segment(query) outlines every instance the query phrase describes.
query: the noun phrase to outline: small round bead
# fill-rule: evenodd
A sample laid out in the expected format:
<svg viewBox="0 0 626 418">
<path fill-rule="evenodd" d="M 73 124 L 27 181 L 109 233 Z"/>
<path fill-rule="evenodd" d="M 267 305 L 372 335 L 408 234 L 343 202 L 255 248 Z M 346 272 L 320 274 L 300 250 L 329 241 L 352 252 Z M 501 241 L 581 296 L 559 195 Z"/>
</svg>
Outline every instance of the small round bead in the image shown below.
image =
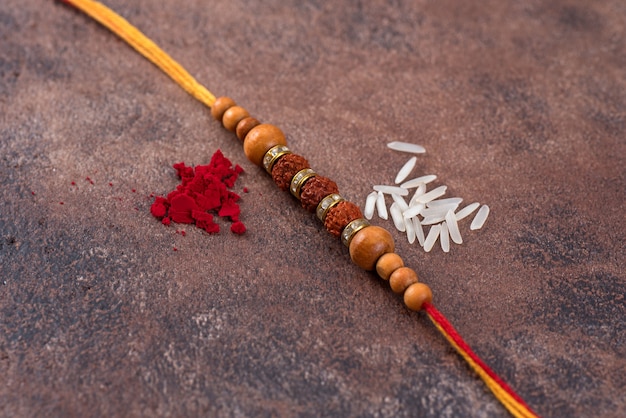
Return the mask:
<svg viewBox="0 0 626 418">
<path fill-rule="evenodd" d="M 228 109 L 236 105 L 235 101 L 228 97 L 220 97 L 216 99 L 211 108 L 211 114 L 216 121 L 222 122 L 223 115 Z"/>
<path fill-rule="evenodd" d="M 318 205 L 323 198 L 331 194 L 339 192 L 337 184 L 332 180 L 326 177 L 321 176 L 317 176 L 312 178 L 303 185 L 300 196 L 302 207 L 310 212 L 315 212 Z"/>
<path fill-rule="evenodd" d="M 380 257 L 376 264 L 376 269 L 377 273 L 381 278 L 385 280 L 389 280 L 389 278 L 394 271 L 402 267 L 404 267 L 404 263 L 401 257 L 396 253 L 386 253 Z"/>
<path fill-rule="evenodd" d="M 243 149 L 248 159 L 256 165 L 261 165 L 263 158 L 267 151 L 276 145 L 287 145 L 286 139 L 284 133 L 276 126 L 268 124 L 260 124 L 249 131 L 244 140 Z"/>
<path fill-rule="evenodd" d="M 250 116 L 247 110 L 239 106 L 232 106 L 225 111 L 222 118 L 222 122 L 224 127 L 231 132 L 235 132 L 237 126 L 240 121 Z"/>
<path fill-rule="evenodd" d="M 408 267 L 401 267 L 397 269 L 390 275 L 389 280 L 390 286 L 393 292 L 398 293 L 403 293 L 407 288 L 413 284 L 418 282 L 418 277 L 416 272 L 412 269 Z"/>
<path fill-rule="evenodd" d="M 359 207 L 353 203 L 348 201 L 341 201 L 328 210 L 324 222 L 324 226 L 334 237 L 339 237 L 346 226 L 355 219 L 362 218 L 363 216 Z"/>
<path fill-rule="evenodd" d="M 370 226 L 358 231 L 350 243 L 349 250 L 350 255 L 353 262 L 360 267 L 368 271 L 373 270 L 378 259 L 384 254 L 389 252 L 393 252 L 395 248 L 393 239 L 389 232 L 385 229 L 377 226 Z"/>
<path fill-rule="evenodd" d="M 414 283 L 407 288 L 403 296 L 405 305 L 411 310 L 418 311 L 422 309 L 424 303 L 432 303 L 432 293 L 430 288 L 426 285 L 422 283 Z"/>
<path fill-rule="evenodd" d="M 243 141 L 251 129 L 261 124 L 257 119 L 251 117 L 247 117 L 241 120 L 240 120 L 236 127 L 235 131 L 238 138 Z"/>
<path fill-rule="evenodd" d="M 289 190 L 293 176 L 298 172 L 306 168 L 310 168 L 308 161 L 303 157 L 296 154 L 287 154 L 280 158 L 274 165 L 272 169 L 272 177 L 277 186 L 282 190 L 285 191 Z"/>
</svg>

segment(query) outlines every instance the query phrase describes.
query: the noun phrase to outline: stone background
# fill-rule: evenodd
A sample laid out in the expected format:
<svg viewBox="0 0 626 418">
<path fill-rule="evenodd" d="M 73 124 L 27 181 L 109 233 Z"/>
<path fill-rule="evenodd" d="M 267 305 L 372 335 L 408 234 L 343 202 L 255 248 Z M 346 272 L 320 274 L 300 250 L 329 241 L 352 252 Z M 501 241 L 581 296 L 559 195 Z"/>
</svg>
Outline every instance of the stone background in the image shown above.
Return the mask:
<svg viewBox="0 0 626 418">
<path fill-rule="evenodd" d="M 383 282 L 353 265 L 345 248 L 264 173 L 245 159 L 237 140 L 209 117 L 207 110 L 117 38 L 79 12 L 53 1 L 1 0 L 0 15 L 0 416 L 354 416 L 495 417 L 507 414 L 422 314 L 409 313 Z M 492 212 L 483 230 L 469 232 L 469 220 L 461 224 L 465 242 L 446 255 L 438 248 L 427 254 L 394 231 L 398 251 L 433 289 L 435 302 L 479 355 L 542 416 L 620 416 L 626 407 L 625 195 L 626 185 L 626 4 L 623 0 L 485 1 L 197 1 L 105 0 L 171 54 L 215 94 L 231 96 L 255 116 L 283 128 L 293 150 L 307 157 L 317 172 L 335 179 L 344 196 L 362 205 L 373 184 L 391 182 L 408 157 L 385 148 L 392 139 L 425 145 L 415 174 L 435 174 L 451 195 L 488 204 Z M 164 195 L 178 184 L 172 163 L 206 164 L 217 148 L 247 171 L 234 187 L 241 195 L 242 218 L 249 230 L 243 237 L 229 233 L 227 221 L 218 236 L 193 228 L 164 227 L 149 214 L 150 194 Z M 375 218 L 373 223 L 392 228 L 390 223 Z"/>
</svg>

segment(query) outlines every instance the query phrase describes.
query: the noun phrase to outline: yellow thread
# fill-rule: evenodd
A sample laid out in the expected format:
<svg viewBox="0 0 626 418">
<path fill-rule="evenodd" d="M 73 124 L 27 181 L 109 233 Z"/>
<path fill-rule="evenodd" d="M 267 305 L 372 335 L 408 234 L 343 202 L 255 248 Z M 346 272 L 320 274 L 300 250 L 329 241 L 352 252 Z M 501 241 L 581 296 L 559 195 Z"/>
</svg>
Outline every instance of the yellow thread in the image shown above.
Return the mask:
<svg viewBox="0 0 626 418">
<path fill-rule="evenodd" d="M 199 83 L 179 64 L 153 42 L 127 21 L 112 10 L 98 2 L 90 0 L 66 0 L 66 2 L 76 7 L 106 27 L 126 42 L 142 55 L 153 63 L 170 77 L 186 91 L 198 100 L 210 108 L 215 101 L 215 97 L 209 90 Z"/>
<path fill-rule="evenodd" d="M 435 326 L 448 341 L 485 383 L 495 396 L 515 418 L 536 418 L 537 416 L 531 411 L 512 397 L 494 380 L 487 373 L 483 368 L 479 365 L 462 349 L 455 342 L 443 328 L 429 315 L 428 315 Z"/>
</svg>

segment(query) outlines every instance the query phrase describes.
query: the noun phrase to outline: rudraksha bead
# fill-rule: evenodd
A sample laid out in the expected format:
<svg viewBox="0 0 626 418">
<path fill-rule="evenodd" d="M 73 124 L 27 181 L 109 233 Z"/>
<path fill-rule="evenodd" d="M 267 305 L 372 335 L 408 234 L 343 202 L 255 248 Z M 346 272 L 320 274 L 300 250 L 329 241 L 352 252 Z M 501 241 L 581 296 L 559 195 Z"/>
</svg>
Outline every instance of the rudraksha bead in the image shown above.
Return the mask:
<svg viewBox="0 0 626 418">
<path fill-rule="evenodd" d="M 351 202 L 347 201 L 341 201 L 331 208 L 328 212 L 325 219 L 324 224 L 327 230 L 334 236 L 339 237 L 344 228 L 353 220 L 364 217 L 363 216 L 358 206 Z"/>
<path fill-rule="evenodd" d="M 302 206 L 305 209 L 310 212 L 315 212 L 318 204 L 323 198 L 331 194 L 339 192 L 337 184 L 332 180 L 326 177 L 321 176 L 317 176 L 308 180 L 303 186 L 300 195 Z"/>
<path fill-rule="evenodd" d="M 293 176 L 302 169 L 310 168 L 308 161 L 303 157 L 296 154 L 286 154 L 275 163 L 272 172 L 272 177 L 277 186 L 282 190 L 285 191 L 289 190 Z"/>
</svg>

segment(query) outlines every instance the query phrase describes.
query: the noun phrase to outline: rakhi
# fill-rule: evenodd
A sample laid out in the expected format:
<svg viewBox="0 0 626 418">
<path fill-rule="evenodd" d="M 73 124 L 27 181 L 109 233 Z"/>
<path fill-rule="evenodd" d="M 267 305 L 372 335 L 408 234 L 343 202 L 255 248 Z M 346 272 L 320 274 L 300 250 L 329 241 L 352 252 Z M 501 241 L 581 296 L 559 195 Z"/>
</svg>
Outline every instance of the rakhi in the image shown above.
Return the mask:
<svg viewBox="0 0 626 418">
<path fill-rule="evenodd" d="M 434 325 L 475 372 L 510 413 L 516 417 L 537 417 L 536 413 L 494 372 L 477 356 L 440 311 L 432 304 L 432 292 L 427 285 L 419 281 L 417 273 L 405 265 L 401 257 L 394 252 L 395 246 L 391 234 L 384 228 L 370 224 L 363 216 L 359 207 L 341 196 L 335 182 L 316 173 L 305 158 L 292 152 L 287 146 L 285 134 L 276 126 L 260 122 L 230 98 L 226 97 L 217 98 L 205 87 L 198 82 L 179 64 L 126 20 L 102 4 L 91 0 L 59 0 L 64 3 L 76 7 L 113 32 L 163 71 L 192 96 L 211 109 L 212 116 L 242 141 L 244 153 L 252 163 L 265 169 L 279 188 L 292 194 L 307 211 L 314 212 L 330 234 L 340 239 L 348 249 L 352 262 L 367 271 L 375 271 L 381 279 L 388 281 L 392 291 L 403 296 L 403 300 L 407 308 L 413 311 L 424 310 Z"/>
</svg>

